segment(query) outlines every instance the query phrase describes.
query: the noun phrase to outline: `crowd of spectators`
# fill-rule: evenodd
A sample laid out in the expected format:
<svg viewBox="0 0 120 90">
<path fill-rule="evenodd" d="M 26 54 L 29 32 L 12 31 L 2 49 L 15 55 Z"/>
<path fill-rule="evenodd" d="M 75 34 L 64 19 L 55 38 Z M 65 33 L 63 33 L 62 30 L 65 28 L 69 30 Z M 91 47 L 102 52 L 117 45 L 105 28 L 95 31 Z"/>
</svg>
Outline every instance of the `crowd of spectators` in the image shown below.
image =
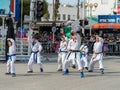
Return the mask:
<svg viewBox="0 0 120 90">
<path fill-rule="evenodd" d="M 104 40 L 103 49 L 104 52 L 107 53 L 113 54 L 114 53 L 118 54 L 119 53 L 120 55 L 120 37 L 118 33 L 118 35 L 116 34 L 112 34 L 106 33 L 101 36 L 103 39 Z M 92 51 L 92 48 L 95 41 L 95 34 L 92 34 L 90 37 L 89 34 L 86 34 L 86 35 L 83 39 L 88 41 L 88 46 L 89 44 L 90 50 L 88 51 Z"/>
<path fill-rule="evenodd" d="M 48 32 L 44 31 L 45 32 L 38 34 L 37 32 L 37 34 L 39 37 L 39 41 L 45 46 L 44 49 L 45 49 L 47 53 L 56 52 L 58 51 L 60 41 L 61 35 L 61 33 L 60 32 L 56 32 L 55 35 L 54 40 L 54 44 L 53 41 L 53 33 L 52 32 Z M 119 52 L 120 50 L 120 36 L 119 36 L 112 34 L 106 34 L 108 33 L 104 34 L 101 36 L 104 40 L 103 51 L 106 52 L 112 52 L 110 53 L 117 51 L 115 52 Z M 83 40 L 81 41 L 86 40 L 88 43 L 89 47 L 89 51 L 92 52 L 93 47 L 95 40 L 95 34 L 92 34 L 91 36 L 88 34 L 87 34 L 84 36 L 80 34 L 80 36 L 81 36 Z"/>
<path fill-rule="evenodd" d="M 101 36 L 104 40 L 104 43 L 119 43 L 120 41 L 120 36 L 119 36 L 112 34 L 104 34 Z M 92 34 L 90 37 L 89 34 L 86 34 L 84 38 L 90 42 L 95 42 L 95 34 Z"/>
<path fill-rule="evenodd" d="M 61 37 L 60 32 L 56 32 L 54 35 L 54 44 L 53 41 L 53 33 L 51 32 L 44 31 L 41 33 L 36 33 L 35 36 L 36 34 L 39 38 L 39 40 L 42 44 L 43 48 L 45 52 L 43 53 L 49 53 L 53 52 L 53 53 L 57 52 L 60 44 L 60 41 Z M 33 34 L 34 34 L 34 33 L 33 32 Z"/>
</svg>

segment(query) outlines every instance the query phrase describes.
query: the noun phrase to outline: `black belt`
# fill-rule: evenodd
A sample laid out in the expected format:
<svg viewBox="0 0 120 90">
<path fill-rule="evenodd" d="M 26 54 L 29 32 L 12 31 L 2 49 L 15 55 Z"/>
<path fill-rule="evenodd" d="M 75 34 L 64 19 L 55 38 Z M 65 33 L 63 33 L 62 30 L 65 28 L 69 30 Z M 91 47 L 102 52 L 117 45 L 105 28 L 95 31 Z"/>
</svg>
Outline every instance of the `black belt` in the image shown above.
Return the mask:
<svg viewBox="0 0 120 90">
<path fill-rule="evenodd" d="M 80 50 L 69 50 L 72 52 L 80 52 Z"/>
<path fill-rule="evenodd" d="M 104 52 L 97 52 L 99 53 L 95 53 L 95 54 L 99 54 Z"/>
</svg>

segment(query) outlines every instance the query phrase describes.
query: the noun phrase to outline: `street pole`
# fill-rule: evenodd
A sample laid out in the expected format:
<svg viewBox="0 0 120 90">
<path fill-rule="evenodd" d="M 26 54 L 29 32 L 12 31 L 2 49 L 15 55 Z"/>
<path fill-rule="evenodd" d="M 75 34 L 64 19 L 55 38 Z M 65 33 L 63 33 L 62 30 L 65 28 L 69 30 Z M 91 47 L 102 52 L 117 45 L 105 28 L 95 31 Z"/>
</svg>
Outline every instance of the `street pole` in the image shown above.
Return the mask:
<svg viewBox="0 0 120 90">
<path fill-rule="evenodd" d="M 83 1 L 81 3 L 83 7 L 82 8 L 82 18 L 83 20 L 82 27 L 83 25 L 82 30 L 82 34 L 85 35 L 85 28 L 83 27 L 85 27 L 84 23 L 85 15 L 85 0 L 81 0 Z"/>
<path fill-rule="evenodd" d="M 22 21 L 23 17 L 23 0 L 21 0 L 21 40 L 22 38 L 22 25 L 23 19 Z"/>
<path fill-rule="evenodd" d="M 78 0 L 77 5 L 77 18 L 79 21 L 79 4 L 80 0 Z"/>
<path fill-rule="evenodd" d="M 22 54 L 22 48 L 23 50 L 22 46 L 23 42 L 22 44 L 22 32 L 23 32 L 22 28 L 22 24 L 23 20 L 22 21 L 23 17 L 23 0 L 21 0 L 21 47 L 20 45 L 21 49 L 20 52 L 21 50 L 21 56 Z"/>
<path fill-rule="evenodd" d="M 55 40 L 54 41 L 55 32 L 53 32 L 53 44 Z"/>
<path fill-rule="evenodd" d="M 54 16 L 55 8 L 55 2 L 54 4 L 55 0 L 53 0 L 53 14 L 52 18 L 54 22 L 55 20 L 55 14 Z"/>
</svg>

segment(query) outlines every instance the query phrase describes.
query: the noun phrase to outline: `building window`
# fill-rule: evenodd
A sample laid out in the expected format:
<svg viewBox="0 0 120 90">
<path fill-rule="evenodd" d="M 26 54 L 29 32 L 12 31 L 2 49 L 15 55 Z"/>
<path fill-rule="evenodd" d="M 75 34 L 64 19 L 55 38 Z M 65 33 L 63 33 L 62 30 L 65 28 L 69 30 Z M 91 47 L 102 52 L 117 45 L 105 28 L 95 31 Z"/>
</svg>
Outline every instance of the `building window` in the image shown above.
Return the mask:
<svg viewBox="0 0 120 90">
<path fill-rule="evenodd" d="M 108 0 L 101 0 L 101 4 L 108 4 Z"/>
<path fill-rule="evenodd" d="M 58 14 L 58 20 L 62 19 L 59 17 L 62 15 Z"/>
<path fill-rule="evenodd" d="M 69 14 L 68 16 L 68 20 L 72 19 L 71 18 Z"/>
<path fill-rule="evenodd" d="M 120 0 L 119 0 L 117 2 L 120 6 Z"/>
<path fill-rule="evenodd" d="M 66 20 L 66 16 L 67 15 L 63 14 L 63 20 Z"/>
</svg>

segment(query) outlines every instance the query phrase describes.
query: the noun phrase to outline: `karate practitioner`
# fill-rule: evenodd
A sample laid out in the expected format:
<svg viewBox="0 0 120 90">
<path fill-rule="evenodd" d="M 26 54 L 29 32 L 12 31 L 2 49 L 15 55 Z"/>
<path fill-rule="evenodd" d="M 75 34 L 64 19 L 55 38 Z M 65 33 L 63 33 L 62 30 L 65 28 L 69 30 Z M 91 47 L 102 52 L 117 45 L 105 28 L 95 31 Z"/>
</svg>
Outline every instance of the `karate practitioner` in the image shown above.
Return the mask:
<svg viewBox="0 0 120 90">
<path fill-rule="evenodd" d="M 62 71 L 63 62 L 64 62 L 66 54 L 67 54 L 67 50 L 66 52 L 67 48 L 67 42 L 64 35 L 63 37 L 62 35 L 61 39 L 59 51 L 58 56 L 58 70 L 56 71 Z"/>
<path fill-rule="evenodd" d="M 77 31 L 75 31 L 73 30 L 72 32 L 76 38 L 78 40 L 76 40 L 78 44 L 78 48 L 77 51 L 80 47 L 81 43 L 81 38 Z M 72 62 L 72 68 L 74 68 L 75 70 L 76 66 L 75 58 Z"/>
<path fill-rule="evenodd" d="M 70 65 L 70 61 L 73 61 L 75 59 L 76 62 L 77 62 L 77 65 L 78 65 L 78 70 L 82 73 L 80 73 L 80 76 L 82 78 L 84 77 L 83 68 L 81 61 L 80 61 L 80 55 L 79 55 L 79 52 L 76 52 L 75 50 L 78 50 L 78 43 L 76 38 L 73 33 L 71 33 L 71 40 L 69 41 L 68 46 L 67 46 L 68 54 L 66 56 L 64 63 L 63 63 L 63 75 L 68 75 L 69 73 L 68 67 Z M 75 51 L 75 52 L 74 51 Z"/>
<path fill-rule="evenodd" d="M 97 36 L 96 37 L 96 42 L 94 44 L 93 51 L 93 55 L 91 59 L 89 67 L 89 71 L 87 72 L 93 72 L 95 63 L 98 61 L 99 61 L 99 68 L 101 72 L 101 74 L 104 74 L 103 59 L 103 54 L 102 50 L 103 46 L 103 41 L 101 37 Z"/>
<path fill-rule="evenodd" d="M 81 53 L 80 51 L 80 58 L 85 69 L 88 70 L 88 47 L 86 41 L 83 41 L 81 46 L 80 49 Z"/>
<path fill-rule="evenodd" d="M 7 40 L 9 48 L 8 55 L 7 68 L 6 76 L 7 75 L 12 75 L 12 77 L 15 77 L 16 76 L 15 71 L 15 65 L 14 64 L 16 60 L 16 49 L 15 42 L 12 38 L 8 38 Z"/>
<path fill-rule="evenodd" d="M 33 72 L 33 68 L 32 67 L 34 63 L 37 63 L 40 67 L 40 72 L 43 72 L 43 69 L 40 56 L 40 53 L 42 49 L 41 43 L 38 41 L 38 37 L 34 35 L 32 38 L 31 36 L 29 37 L 28 38 L 29 45 L 31 45 L 32 50 L 28 64 L 28 73 L 32 73 Z"/>
</svg>

